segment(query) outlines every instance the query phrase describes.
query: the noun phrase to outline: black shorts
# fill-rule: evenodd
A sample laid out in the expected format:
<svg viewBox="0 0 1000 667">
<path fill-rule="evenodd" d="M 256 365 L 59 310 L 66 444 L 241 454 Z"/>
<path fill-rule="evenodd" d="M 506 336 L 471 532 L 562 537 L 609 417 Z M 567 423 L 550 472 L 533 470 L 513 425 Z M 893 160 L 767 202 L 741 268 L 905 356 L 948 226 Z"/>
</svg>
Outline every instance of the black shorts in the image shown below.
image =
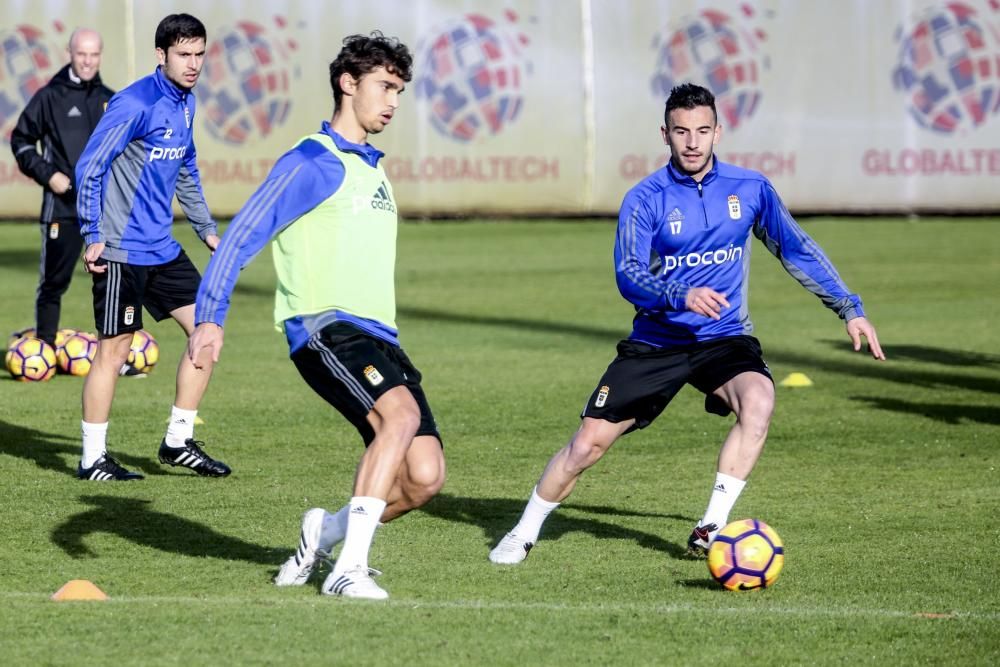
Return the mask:
<svg viewBox="0 0 1000 667">
<path fill-rule="evenodd" d="M 366 418 L 380 396 L 396 386 L 405 386 L 410 390 L 420 410 L 420 424 L 416 436 L 431 435 L 441 440 L 432 412 L 420 384 L 422 376 L 402 349 L 365 333 L 348 323 L 334 322 L 313 335 L 305 346 L 292 353 L 291 358 L 301 375 L 313 390 L 349 420 L 359 432 L 366 446 L 375 438 L 375 432 Z"/>
<path fill-rule="evenodd" d="M 197 269 L 183 251 L 172 261 L 159 265 L 145 266 L 114 262 L 99 259 L 96 264 L 108 266 L 106 272 L 93 274 L 93 296 L 96 328 L 101 336 L 110 337 L 142 329 L 142 307 L 158 322 L 169 316 L 172 311 L 195 303 L 201 278 Z"/>
<path fill-rule="evenodd" d="M 690 384 L 706 395 L 705 410 L 723 416 L 730 414 L 730 407 L 712 392 L 742 372 L 757 372 L 771 379 L 770 371 L 763 359 L 759 342 L 755 337 L 743 335 L 703 342 L 681 347 L 659 348 L 631 340 L 623 340 L 617 346 L 618 355 L 609 365 L 581 415 L 617 423 L 635 418 L 636 423 L 629 431 L 646 427 L 660 414 L 685 384 Z"/>
</svg>

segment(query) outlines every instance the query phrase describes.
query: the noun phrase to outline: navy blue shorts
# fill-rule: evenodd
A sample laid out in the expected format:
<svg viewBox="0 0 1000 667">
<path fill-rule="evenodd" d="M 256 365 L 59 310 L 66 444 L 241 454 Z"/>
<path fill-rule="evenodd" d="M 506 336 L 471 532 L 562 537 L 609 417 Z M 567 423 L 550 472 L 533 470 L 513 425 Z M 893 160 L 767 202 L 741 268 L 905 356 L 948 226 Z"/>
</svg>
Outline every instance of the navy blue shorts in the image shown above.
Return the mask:
<svg viewBox="0 0 1000 667">
<path fill-rule="evenodd" d="M 635 418 L 636 424 L 628 431 L 644 428 L 653 422 L 685 384 L 690 384 L 706 395 L 705 410 L 726 417 L 731 411 L 729 406 L 712 392 L 743 372 L 757 372 L 771 379 L 770 371 L 763 359 L 759 342 L 755 337 L 743 335 L 662 349 L 626 338 L 617 345 L 618 356 L 611 362 L 587 403 L 582 415 L 617 423 Z"/>
<path fill-rule="evenodd" d="M 402 349 L 370 335 L 345 322 L 333 322 L 313 335 L 305 346 L 292 353 L 291 358 L 302 377 L 315 392 L 335 408 L 354 425 L 367 446 L 374 440 L 375 433 L 367 418 L 379 396 L 398 386 L 405 386 L 411 393 L 419 408 L 421 419 L 416 436 L 431 435 L 441 440 L 432 412 L 420 384 L 422 376 Z"/>
<path fill-rule="evenodd" d="M 150 266 L 126 264 L 99 259 L 95 264 L 108 266 L 104 273 L 93 273 L 93 296 L 96 328 L 101 337 L 111 337 L 143 329 L 142 311 L 144 307 L 157 322 L 170 316 L 172 311 L 195 303 L 201 276 L 183 249 L 177 258 L 164 264 Z"/>
</svg>

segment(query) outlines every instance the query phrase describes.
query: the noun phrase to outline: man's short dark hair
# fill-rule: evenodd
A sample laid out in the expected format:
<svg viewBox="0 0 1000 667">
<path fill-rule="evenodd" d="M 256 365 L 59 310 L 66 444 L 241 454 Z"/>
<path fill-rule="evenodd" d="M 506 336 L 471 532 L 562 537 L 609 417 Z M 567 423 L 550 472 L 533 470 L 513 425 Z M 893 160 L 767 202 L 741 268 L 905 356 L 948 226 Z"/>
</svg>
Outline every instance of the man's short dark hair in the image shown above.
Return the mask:
<svg viewBox="0 0 1000 667">
<path fill-rule="evenodd" d="M 717 121 L 717 113 L 714 96 L 707 88 L 691 83 L 685 83 L 673 87 L 666 102 L 664 117 L 664 125 L 669 128 L 669 117 L 671 112 L 676 109 L 684 109 L 688 110 L 704 106 L 710 107 L 713 113 L 713 118 Z"/>
<path fill-rule="evenodd" d="M 174 46 L 180 41 L 200 38 L 207 39 L 207 34 L 204 24 L 197 18 L 188 14 L 182 13 L 168 15 L 158 24 L 155 34 L 155 47 L 166 52 L 170 46 Z"/>
<path fill-rule="evenodd" d="M 381 32 L 376 30 L 367 35 L 356 34 L 346 37 L 343 41 L 343 48 L 329 67 L 330 82 L 334 97 L 335 107 L 339 107 L 343 94 L 339 81 L 342 74 L 348 73 L 356 80 L 380 67 L 408 82 L 412 79 L 412 56 L 408 48 L 395 37 L 385 37 Z"/>
</svg>

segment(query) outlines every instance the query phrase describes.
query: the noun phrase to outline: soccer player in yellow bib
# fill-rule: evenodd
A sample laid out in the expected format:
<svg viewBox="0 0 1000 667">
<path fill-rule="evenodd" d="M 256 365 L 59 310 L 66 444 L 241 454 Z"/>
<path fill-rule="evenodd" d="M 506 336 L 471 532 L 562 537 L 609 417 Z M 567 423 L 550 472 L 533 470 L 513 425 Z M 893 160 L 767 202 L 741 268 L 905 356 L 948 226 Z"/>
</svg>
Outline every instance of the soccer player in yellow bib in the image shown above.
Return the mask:
<svg viewBox="0 0 1000 667">
<path fill-rule="evenodd" d="M 322 585 L 323 594 L 372 599 L 387 599 L 388 593 L 372 580 L 368 552 L 376 527 L 428 502 L 444 485 L 445 465 L 440 436 L 420 382 L 421 376 L 399 345 L 395 319 L 394 278 L 397 214 L 392 188 L 379 161 L 383 154 L 367 142 L 368 135 L 381 132 L 391 121 L 412 70 L 412 55 L 400 41 L 375 33 L 346 37 L 341 51 L 329 67 L 334 99 L 333 118 L 282 156 L 264 182 L 233 219 L 207 269 L 196 301 L 196 329 L 189 342 L 188 355 L 196 365 L 218 358 L 223 344 L 223 324 L 239 271 L 272 239 L 277 281 L 275 325 L 288 339 L 292 360 L 307 383 L 356 427 L 367 447 L 358 465 L 351 500 L 333 514 L 320 507 L 305 512 L 298 549 L 282 566 L 274 582 L 280 586 L 305 584 L 320 558 L 329 557 L 337 543 L 344 542 L 333 569 Z"/>
</svg>

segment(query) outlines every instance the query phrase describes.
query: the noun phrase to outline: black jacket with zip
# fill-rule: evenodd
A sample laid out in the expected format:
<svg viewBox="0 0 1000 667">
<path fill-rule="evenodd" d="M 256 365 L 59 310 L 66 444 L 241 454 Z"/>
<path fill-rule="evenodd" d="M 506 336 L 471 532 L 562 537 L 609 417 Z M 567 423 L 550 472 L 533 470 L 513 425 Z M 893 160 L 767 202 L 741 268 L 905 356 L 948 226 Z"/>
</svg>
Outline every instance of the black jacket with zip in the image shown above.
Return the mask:
<svg viewBox="0 0 1000 667">
<path fill-rule="evenodd" d="M 46 223 L 56 220 L 76 220 L 76 197 L 75 166 L 114 92 L 102 83 L 99 74 L 88 82 L 71 79 L 70 65 L 66 65 L 31 98 L 11 134 L 11 148 L 20 170 L 44 188 L 40 221 Z M 48 186 L 48 181 L 57 171 L 65 174 L 73 184 L 72 188 L 62 195 L 55 195 Z M 35 148 L 40 143 L 42 153 Z"/>
</svg>

